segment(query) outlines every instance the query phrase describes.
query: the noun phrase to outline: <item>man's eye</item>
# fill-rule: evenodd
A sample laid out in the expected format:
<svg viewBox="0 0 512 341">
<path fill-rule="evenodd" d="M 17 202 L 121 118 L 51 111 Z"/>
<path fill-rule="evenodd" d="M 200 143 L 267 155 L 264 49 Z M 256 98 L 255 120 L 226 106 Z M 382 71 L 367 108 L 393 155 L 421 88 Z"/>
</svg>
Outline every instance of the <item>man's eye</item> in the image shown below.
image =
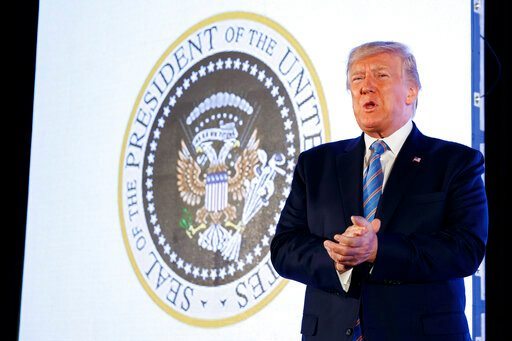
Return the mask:
<svg viewBox="0 0 512 341">
<path fill-rule="evenodd" d="M 387 74 L 378 74 L 378 77 L 381 78 L 386 78 L 390 76 Z"/>
</svg>

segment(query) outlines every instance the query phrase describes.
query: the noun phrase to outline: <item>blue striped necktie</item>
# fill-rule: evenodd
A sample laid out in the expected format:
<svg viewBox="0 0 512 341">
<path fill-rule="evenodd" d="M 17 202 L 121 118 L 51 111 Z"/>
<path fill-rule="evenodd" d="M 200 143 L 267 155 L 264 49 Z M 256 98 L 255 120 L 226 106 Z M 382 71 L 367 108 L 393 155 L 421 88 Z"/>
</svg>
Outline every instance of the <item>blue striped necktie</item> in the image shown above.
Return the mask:
<svg viewBox="0 0 512 341">
<path fill-rule="evenodd" d="M 383 172 L 380 160 L 381 155 L 389 148 L 383 140 L 377 140 L 370 146 L 371 154 L 370 159 L 363 181 L 363 203 L 364 217 L 370 222 L 374 219 L 378 204 L 382 193 L 383 179 Z M 354 328 L 354 341 L 360 341 L 364 339 L 362 335 L 360 320 L 358 319 Z"/>
<path fill-rule="evenodd" d="M 372 152 L 366 173 L 363 182 L 363 203 L 364 215 L 367 220 L 371 222 L 374 218 L 382 191 L 383 181 L 383 173 L 380 158 L 381 156 L 388 148 L 385 142 L 381 140 L 377 140 L 369 147 Z"/>
</svg>

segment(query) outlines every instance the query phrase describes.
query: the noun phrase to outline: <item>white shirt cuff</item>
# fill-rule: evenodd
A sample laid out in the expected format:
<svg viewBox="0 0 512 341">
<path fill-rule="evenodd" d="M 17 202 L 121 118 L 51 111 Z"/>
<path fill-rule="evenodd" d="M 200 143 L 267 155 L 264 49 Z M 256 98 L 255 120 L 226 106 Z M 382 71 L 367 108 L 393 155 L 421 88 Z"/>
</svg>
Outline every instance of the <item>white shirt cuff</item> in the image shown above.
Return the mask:
<svg viewBox="0 0 512 341">
<path fill-rule="evenodd" d="M 350 285 L 352 272 L 352 268 L 342 273 L 336 271 L 337 273 L 342 287 L 345 292 L 348 292 Z"/>
</svg>

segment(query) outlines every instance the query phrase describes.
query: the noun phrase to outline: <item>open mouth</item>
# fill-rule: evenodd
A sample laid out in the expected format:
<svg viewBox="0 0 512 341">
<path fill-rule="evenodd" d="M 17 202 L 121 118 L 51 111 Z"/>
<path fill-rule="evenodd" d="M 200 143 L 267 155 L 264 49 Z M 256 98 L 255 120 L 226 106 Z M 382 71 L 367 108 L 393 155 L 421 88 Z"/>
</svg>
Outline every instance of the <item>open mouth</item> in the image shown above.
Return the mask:
<svg viewBox="0 0 512 341">
<path fill-rule="evenodd" d="M 363 108 L 367 110 L 369 110 L 374 109 L 377 105 L 376 103 L 372 101 L 368 101 L 363 104 Z"/>
</svg>

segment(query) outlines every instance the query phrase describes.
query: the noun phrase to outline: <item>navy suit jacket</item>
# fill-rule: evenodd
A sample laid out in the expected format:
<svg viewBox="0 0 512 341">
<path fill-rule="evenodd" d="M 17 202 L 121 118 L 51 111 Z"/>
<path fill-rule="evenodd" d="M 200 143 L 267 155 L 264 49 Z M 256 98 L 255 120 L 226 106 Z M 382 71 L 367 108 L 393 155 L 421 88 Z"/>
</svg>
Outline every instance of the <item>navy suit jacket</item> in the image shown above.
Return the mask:
<svg viewBox="0 0 512 341">
<path fill-rule="evenodd" d="M 377 257 L 373 265 L 364 263 L 354 267 L 349 292 L 344 291 L 331 259 L 322 245 L 324 241 L 343 231 L 352 224 L 349 217 L 362 214 L 362 179 L 365 148 L 364 137 L 324 144 L 301 153 L 296 166 L 290 194 L 282 211 L 271 246 L 271 260 L 277 272 L 283 277 L 307 284 L 301 331 L 304 340 L 352 340 L 352 329 L 361 309 L 364 333 L 367 340 L 415 341 L 420 340 L 470 340 L 467 321 L 464 313 L 465 305 L 464 277 L 471 275 L 477 270 L 484 257 L 488 226 L 487 203 L 483 181 L 484 161 L 481 152 L 463 145 L 424 136 L 415 124 L 396 159 L 383 192 L 376 215 L 382 222 L 378 237 Z"/>
</svg>

